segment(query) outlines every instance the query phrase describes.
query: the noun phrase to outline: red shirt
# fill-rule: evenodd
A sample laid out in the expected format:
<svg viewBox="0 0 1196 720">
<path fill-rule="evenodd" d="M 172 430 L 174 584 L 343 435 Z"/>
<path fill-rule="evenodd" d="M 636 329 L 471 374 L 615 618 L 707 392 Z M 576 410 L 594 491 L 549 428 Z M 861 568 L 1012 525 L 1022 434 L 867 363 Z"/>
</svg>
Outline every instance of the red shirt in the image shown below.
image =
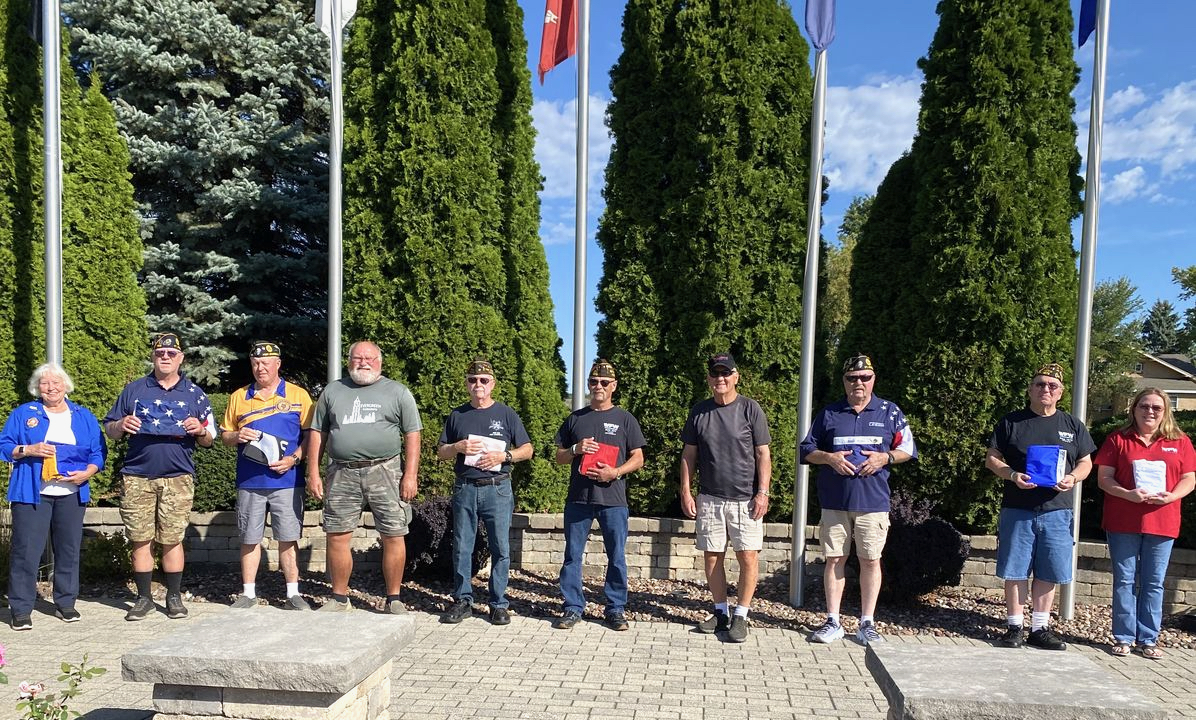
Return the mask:
<svg viewBox="0 0 1196 720">
<path fill-rule="evenodd" d="M 1112 433 L 1108 436 L 1094 458 L 1094 464 L 1113 467 L 1114 479 L 1124 488 L 1131 489 L 1135 487 L 1132 466 L 1134 460 L 1164 461 L 1166 468 L 1166 489 L 1170 492 L 1179 484 L 1182 475 L 1196 471 L 1196 453 L 1190 439 L 1184 434 L 1175 440 L 1157 439 L 1148 446 L 1139 439 L 1136 432 L 1131 429 Z M 1102 526 L 1107 532 L 1151 534 L 1174 538 L 1178 537 L 1181 521 L 1180 500 L 1163 505 L 1136 503 L 1105 493 Z"/>
</svg>

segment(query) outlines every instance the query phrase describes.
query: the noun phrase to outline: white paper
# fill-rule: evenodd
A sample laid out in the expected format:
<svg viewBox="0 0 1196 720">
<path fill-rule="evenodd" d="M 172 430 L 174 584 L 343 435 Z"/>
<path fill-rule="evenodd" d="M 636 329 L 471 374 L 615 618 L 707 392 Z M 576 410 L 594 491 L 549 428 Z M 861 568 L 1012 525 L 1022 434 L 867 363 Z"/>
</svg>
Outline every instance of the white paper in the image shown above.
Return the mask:
<svg viewBox="0 0 1196 720">
<path fill-rule="evenodd" d="M 1132 469 L 1136 488 L 1145 490 L 1153 494 L 1158 494 L 1166 492 L 1166 462 L 1159 460 L 1149 460 L 1140 459 L 1132 461 Z"/>
<path fill-rule="evenodd" d="M 465 455 L 464 461 L 467 466 L 476 466 L 481 457 L 482 453 L 493 452 L 501 452 L 506 450 L 507 446 L 506 441 L 496 438 L 473 434 L 468 434 L 467 439 L 471 441 L 481 441 L 483 446 L 482 450 L 478 454 L 470 455 Z M 485 468 L 486 471 L 494 473 L 500 472 L 502 468 L 502 463 L 499 463 L 489 468 Z"/>
</svg>

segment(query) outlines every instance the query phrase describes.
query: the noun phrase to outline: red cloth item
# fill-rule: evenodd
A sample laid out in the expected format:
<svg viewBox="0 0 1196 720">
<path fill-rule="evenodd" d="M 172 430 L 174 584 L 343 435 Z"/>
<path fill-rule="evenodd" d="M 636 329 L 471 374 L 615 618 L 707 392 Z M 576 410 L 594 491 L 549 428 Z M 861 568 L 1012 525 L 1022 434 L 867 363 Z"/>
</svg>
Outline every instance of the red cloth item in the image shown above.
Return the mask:
<svg viewBox="0 0 1196 720">
<path fill-rule="evenodd" d="M 547 0 L 545 14 L 540 57 L 538 70 L 541 84 L 543 84 L 545 74 L 559 64 L 576 53 L 577 33 L 577 13 L 576 0 Z"/>
<path fill-rule="evenodd" d="M 583 455 L 579 469 L 580 474 L 585 475 L 589 469 L 596 467 L 597 463 L 601 462 L 610 467 L 618 467 L 618 460 L 619 448 L 615 446 L 602 443 L 598 443 L 598 449 L 595 453 Z"/>
<path fill-rule="evenodd" d="M 1135 487 L 1132 463 L 1136 460 L 1151 460 L 1164 462 L 1166 466 L 1166 489 L 1171 492 L 1177 486 L 1182 475 L 1196 471 L 1196 453 L 1190 440 L 1186 435 L 1174 440 L 1159 439 L 1146 446 L 1132 429 L 1125 431 L 1116 431 L 1108 436 L 1094 458 L 1094 464 L 1114 467 L 1114 479 L 1123 487 L 1130 489 Z M 1174 538 L 1178 537 L 1181 522 L 1180 501 L 1159 505 L 1133 502 L 1105 493 L 1102 526 L 1108 532 L 1150 534 Z"/>
</svg>

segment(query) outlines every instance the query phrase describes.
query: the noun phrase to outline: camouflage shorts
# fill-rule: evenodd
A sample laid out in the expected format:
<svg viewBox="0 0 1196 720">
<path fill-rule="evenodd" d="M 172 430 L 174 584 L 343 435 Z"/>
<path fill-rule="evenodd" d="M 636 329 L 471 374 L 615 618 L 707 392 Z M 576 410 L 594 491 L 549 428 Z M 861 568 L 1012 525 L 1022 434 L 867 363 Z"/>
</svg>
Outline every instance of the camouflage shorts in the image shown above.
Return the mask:
<svg viewBox="0 0 1196 720">
<path fill-rule="evenodd" d="M 178 544 L 183 540 L 194 498 L 194 477 L 188 474 L 169 478 L 150 478 L 142 476 L 124 475 L 120 511 L 129 541 L 142 542 L 153 540 L 164 546 Z"/>
<path fill-rule="evenodd" d="M 351 468 L 333 461 L 329 468 L 325 489 L 323 521 L 325 531 L 329 533 L 351 532 L 359 526 L 363 508 L 368 505 L 373 514 L 375 526 L 380 534 L 386 536 L 406 536 L 412 516 L 412 506 L 400 498 L 400 483 L 402 476 L 402 461 L 399 455 L 377 464 L 361 468 Z"/>
</svg>

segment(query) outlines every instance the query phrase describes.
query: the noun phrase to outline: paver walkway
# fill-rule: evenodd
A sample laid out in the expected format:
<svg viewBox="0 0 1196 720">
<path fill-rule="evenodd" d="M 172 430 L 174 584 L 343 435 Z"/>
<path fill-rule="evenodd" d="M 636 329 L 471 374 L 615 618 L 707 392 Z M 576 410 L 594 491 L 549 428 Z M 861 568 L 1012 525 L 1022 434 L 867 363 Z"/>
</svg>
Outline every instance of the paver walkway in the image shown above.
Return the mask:
<svg viewBox="0 0 1196 720">
<path fill-rule="evenodd" d="M 785 630 L 753 630 L 746 643 L 735 645 L 693 631 L 691 626 L 668 623 L 632 623 L 631 631 L 618 633 L 588 621 L 569 631 L 554 630 L 547 619 L 515 617 L 507 627 L 492 627 L 479 614 L 457 626 L 439 625 L 436 616 L 417 612 L 417 640 L 395 660 L 391 719 L 482 718 L 536 718 L 553 719 L 612 718 L 697 720 L 719 718 L 862 718 L 884 720 L 888 705 L 864 667 L 864 648 L 848 640 L 831 646 L 810 645 L 803 634 Z M 10 686 L 0 692 L 0 718 L 14 717 L 15 684 L 26 679 L 52 682 L 62 661 L 77 662 L 86 651 L 92 663 L 108 668 L 108 673 L 87 683 L 72 709 L 82 711 L 86 720 L 142 720 L 151 716 L 150 685 L 124 682 L 120 677 L 120 654 L 188 620 L 172 621 L 159 613 L 139 623 L 124 622 L 122 602 L 79 601 L 83 622 L 65 624 L 38 608 L 32 631 L 19 633 L 0 627 L 0 643 L 6 647 Z M 1196 718 L 1196 652 L 1173 650 L 1157 663 L 1141 658 L 1112 658 L 1101 648 L 1075 646 L 1067 652 L 1082 652 L 1170 710 L 1173 718 Z M 889 639 L 893 643 L 981 645 L 980 641 L 921 636 Z M 234 611 L 219 605 L 190 603 L 193 618 Z M 1042 656 L 1041 650 L 1013 651 Z M 8 623 L 8 611 L 0 611 L 0 620 Z"/>
</svg>

